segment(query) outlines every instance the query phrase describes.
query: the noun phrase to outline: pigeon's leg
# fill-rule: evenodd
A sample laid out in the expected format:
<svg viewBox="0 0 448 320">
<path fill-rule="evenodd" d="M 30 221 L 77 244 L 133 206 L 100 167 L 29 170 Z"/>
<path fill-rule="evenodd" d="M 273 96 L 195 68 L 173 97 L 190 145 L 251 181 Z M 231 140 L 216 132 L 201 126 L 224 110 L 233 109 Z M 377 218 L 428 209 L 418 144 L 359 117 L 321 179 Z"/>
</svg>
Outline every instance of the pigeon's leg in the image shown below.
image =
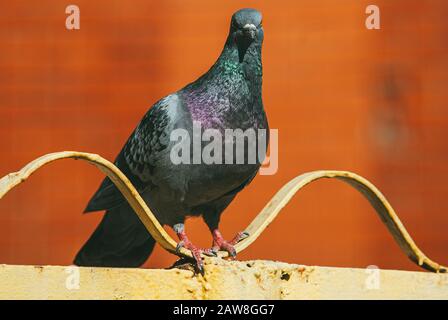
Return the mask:
<svg viewBox="0 0 448 320">
<path fill-rule="evenodd" d="M 177 246 L 176 250 L 179 251 L 182 247 L 191 251 L 193 257 L 196 262 L 196 266 L 199 272 L 202 274 L 204 273 L 203 263 L 201 255 L 202 253 L 206 255 L 212 256 L 216 256 L 216 253 L 211 250 L 213 249 L 206 249 L 200 248 L 194 245 L 189 239 L 186 234 L 185 229 L 184 223 L 179 223 L 172 226 L 177 235 L 180 241 Z"/>
<path fill-rule="evenodd" d="M 214 214 L 204 214 L 203 217 L 211 232 L 213 237 L 213 244 L 211 250 L 216 253 L 220 250 L 227 251 L 233 260 L 236 256 L 236 251 L 234 247 L 237 243 L 244 239 L 248 237 L 249 234 L 246 232 L 240 232 L 230 241 L 225 240 L 222 235 L 218 227 L 220 218 L 220 214 L 212 213 Z"/>
</svg>

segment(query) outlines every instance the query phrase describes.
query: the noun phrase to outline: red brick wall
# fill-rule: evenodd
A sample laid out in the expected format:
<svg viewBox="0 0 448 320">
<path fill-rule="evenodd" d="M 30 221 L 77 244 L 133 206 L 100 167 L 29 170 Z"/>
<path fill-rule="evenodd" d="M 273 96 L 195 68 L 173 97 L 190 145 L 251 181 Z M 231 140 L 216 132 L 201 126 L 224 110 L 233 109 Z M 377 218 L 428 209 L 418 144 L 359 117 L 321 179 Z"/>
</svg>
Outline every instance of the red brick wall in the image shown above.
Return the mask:
<svg viewBox="0 0 448 320">
<path fill-rule="evenodd" d="M 207 70 L 217 57 L 225 39 L 231 14 L 238 8 L 252 6 L 264 12 L 265 42 L 263 51 L 264 71 L 264 100 L 271 127 L 279 129 L 279 172 L 273 176 L 260 176 L 239 195 L 223 217 L 222 229 L 228 238 L 245 226 L 284 183 L 304 171 L 329 168 L 355 171 L 370 179 L 385 193 L 417 242 L 431 257 L 443 261 L 447 253 L 448 236 L 444 231 L 448 225 L 444 183 L 448 174 L 443 165 L 448 159 L 446 144 L 448 116 L 445 106 L 448 94 L 444 88 L 447 80 L 446 41 L 448 3 L 444 1 L 375 1 L 381 8 L 381 31 L 366 30 L 364 25 L 366 1 L 305 0 L 301 1 L 176 1 L 75 1 L 81 10 L 81 31 L 65 30 L 65 2 L 45 0 L 38 3 L 27 1 L 0 1 L 0 148 L 2 156 L 0 175 L 16 170 L 39 155 L 60 150 L 94 151 L 112 160 L 143 114 L 156 100 L 190 82 Z M 385 268 L 416 269 L 401 252 L 365 200 L 348 186 L 335 181 L 320 181 L 300 193 L 256 243 L 241 254 L 240 259 L 268 259 L 307 264 L 362 267 L 372 264 Z M 101 219 L 101 213 L 82 215 L 82 210 L 103 177 L 94 168 L 83 163 L 67 160 L 46 167 L 0 201 L 0 263 L 35 264 L 70 264 L 74 255 Z M 187 228 L 195 242 L 205 246 L 211 241 L 204 223 L 197 219 L 187 222 Z M 176 259 L 158 247 L 146 267 L 165 267 Z"/>
</svg>

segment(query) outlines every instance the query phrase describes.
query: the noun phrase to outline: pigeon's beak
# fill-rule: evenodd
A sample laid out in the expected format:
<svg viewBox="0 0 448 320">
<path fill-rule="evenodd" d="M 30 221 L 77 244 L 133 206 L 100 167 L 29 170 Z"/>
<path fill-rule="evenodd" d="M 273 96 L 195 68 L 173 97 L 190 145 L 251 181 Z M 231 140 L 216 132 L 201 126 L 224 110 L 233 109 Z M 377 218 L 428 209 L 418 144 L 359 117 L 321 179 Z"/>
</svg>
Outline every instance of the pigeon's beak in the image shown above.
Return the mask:
<svg viewBox="0 0 448 320">
<path fill-rule="evenodd" d="M 246 38 L 253 40 L 255 39 L 256 31 L 257 29 L 255 25 L 253 24 L 246 24 L 243 28 L 243 32 Z"/>
</svg>

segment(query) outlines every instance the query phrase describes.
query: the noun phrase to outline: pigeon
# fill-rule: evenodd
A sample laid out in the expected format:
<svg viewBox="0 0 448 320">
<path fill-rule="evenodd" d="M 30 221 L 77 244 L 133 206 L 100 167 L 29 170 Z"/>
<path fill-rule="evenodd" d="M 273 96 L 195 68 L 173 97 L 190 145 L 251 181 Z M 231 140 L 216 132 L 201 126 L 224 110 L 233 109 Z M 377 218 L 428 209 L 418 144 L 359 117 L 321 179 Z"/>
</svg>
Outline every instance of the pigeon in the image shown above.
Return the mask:
<svg viewBox="0 0 448 320">
<path fill-rule="evenodd" d="M 243 150 L 243 161 L 237 161 L 237 138 L 214 140 L 230 160 L 207 163 L 194 161 L 195 152 L 189 155 L 188 148 L 180 152 L 188 160 L 180 163 L 173 161 L 173 150 L 179 147 L 179 141 L 171 139 L 173 132 L 183 132 L 194 135 L 194 129 L 199 123 L 201 132 L 226 133 L 229 129 L 234 130 L 263 132 L 256 135 L 256 146 L 267 145 L 269 138 L 269 128 L 262 100 L 262 69 L 261 52 L 264 35 L 261 12 L 247 8 L 237 11 L 232 15 L 229 33 L 220 56 L 209 70 L 195 81 L 156 102 L 146 113 L 121 150 L 114 163 L 130 180 L 161 224 L 172 227 L 179 238 L 178 249 L 182 247 L 191 251 L 197 270 L 203 272 L 202 254 L 215 256 L 219 250 L 227 251 L 230 257 L 236 257 L 234 245 L 249 235 L 245 232 L 240 232 L 231 240 L 225 240 L 218 227 L 222 213 L 240 191 L 254 179 L 266 154 L 265 149 L 256 161 L 249 161 L 249 151 Z M 139 267 L 147 260 L 156 243 L 126 200 L 110 179 L 106 177 L 88 204 L 84 212 L 106 211 L 99 225 L 75 257 L 74 264 L 80 266 L 117 267 Z M 184 223 L 186 218 L 201 216 L 210 230 L 213 239 L 211 248 L 201 248 L 194 245 L 187 236 Z M 200 148 L 205 147 L 209 142 L 200 140 Z M 249 145 L 247 138 L 244 142 Z"/>
</svg>

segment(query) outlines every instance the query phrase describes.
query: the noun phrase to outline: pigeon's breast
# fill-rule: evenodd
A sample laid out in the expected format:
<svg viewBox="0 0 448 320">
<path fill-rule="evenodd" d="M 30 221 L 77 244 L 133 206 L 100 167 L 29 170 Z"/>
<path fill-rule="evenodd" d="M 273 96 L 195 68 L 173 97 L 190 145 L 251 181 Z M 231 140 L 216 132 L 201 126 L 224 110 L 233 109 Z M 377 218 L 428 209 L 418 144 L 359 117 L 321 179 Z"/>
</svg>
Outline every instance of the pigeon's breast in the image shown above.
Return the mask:
<svg viewBox="0 0 448 320">
<path fill-rule="evenodd" d="M 182 104 L 191 117 L 191 127 L 186 131 L 200 130 L 201 136 L 197 138 L 195 134 L 191 134 L 191 154 L 190 163 L 173 166 L 170 171 L 174 183 L 169 186 L 176 189 L 180 195 L 179 199 L 188 207 L 196 206 L 218 198 L 240 187 L 257 172 L 260 166 L 257 151 L 253 150 L 256 158 L 248 162 L 248 147 L 243 149 L 243 163 L 237 163 L 236 137 L 229 148 L 226 130 L 234 133 L 236 129 L 246 132 L 253 130 L 257 145 L 259 142 L 258 129 L 268 129 L 260 99 L 260 105 L 254 105 L 258 102 L 247 94 L 236 94 L 232 91 L 226 92 L 212 88 L 206 90 L 192 92 L 182 95 Z M 212 128 L 219 136 L 217 140 L 222 154 L 221 161 L 210 163 L 209 151 L 216 141 L 214 136 L 212 139 L 205 139 L 204 133 Z M 200 150 L 195 151 L 194 149 L 194 139 L 199 139 Z M 232 157 L 226 157 L 230 147 L 233 151 Z M 202 154 L 196 156 L 197 162 L 193 159 L 196 151 Z M 241 86 L 242 92 L 248 90 Z M 211 156 L 213 162 L 217 159 Z"/>
<path fill-rule="evenodd" d="M 173 203 L 173 201 L 186 208 L 200 205 L 221 197 L 233 190 L 237 190 L 255 175 L 260 166 L 258 157 L 254 161 L 248 162 L 248 149 L 243 148 L 244 163 L 237 163 L 236 154 L 236 139 L 230 143 L 234 153 L 230 158 L 230 164 L 226 159 L 228 147 L 225 130 L 240 130 L 245 132 L 249 129 L 254 131 L 258 143 L 257 129 L 268 129 L 263 109 L 260 92 L 253 92 L 242 74 L 238 72 L 233 74 L 229 77 L 221 77 L 207 81 L 200 81 L 186 87 L 176 94 L 179 100 L 177 112 L 170 117 L 173 122 L 173 128 L 184 128 L 190 137 L 187 151 L 189 163 L 174 164 L 166 159 L 163 163 L 167 166 L 158 180 L 163 196 L 167 202 Z M 212 146 L 209 142 L 215 142 L 214 138 L 206 140 L 204 134 L 209 128 L 222 135 L 218 143 L 222 152 L 220 163 L 214 162 L 217 158 L 211 157 L 206 159 Z M 198 150 L 193 149 L 198 138 L 194 133 L 194 130 L 200 130 L 199 145 L 202 147 Z M 167 159 L 171 154 L 172 149 L 177 142 L 173 142 L 166 155 Z M 207 161 L 213 158 L 213 164 Z"/>
<path fill-rule="evenodd" d="M 194 87 L 187 90 L 182 93 L 182 99 L 186 108 L 190 114 L 193 122 L 200 123 L 203 128 L 208 129 L 233 129 L 247 127 L 252 125 L 256 127 L 256 123 L 251 123 L 254 118 L 254 112 L 256 112 L 254 106 L 258 100 L 250 90 L 245 78 L 242 74 L 237 73 L 227 77 L 221 77 L 209 82 L 205 82 L 200 86 Z"/>
</svg>

